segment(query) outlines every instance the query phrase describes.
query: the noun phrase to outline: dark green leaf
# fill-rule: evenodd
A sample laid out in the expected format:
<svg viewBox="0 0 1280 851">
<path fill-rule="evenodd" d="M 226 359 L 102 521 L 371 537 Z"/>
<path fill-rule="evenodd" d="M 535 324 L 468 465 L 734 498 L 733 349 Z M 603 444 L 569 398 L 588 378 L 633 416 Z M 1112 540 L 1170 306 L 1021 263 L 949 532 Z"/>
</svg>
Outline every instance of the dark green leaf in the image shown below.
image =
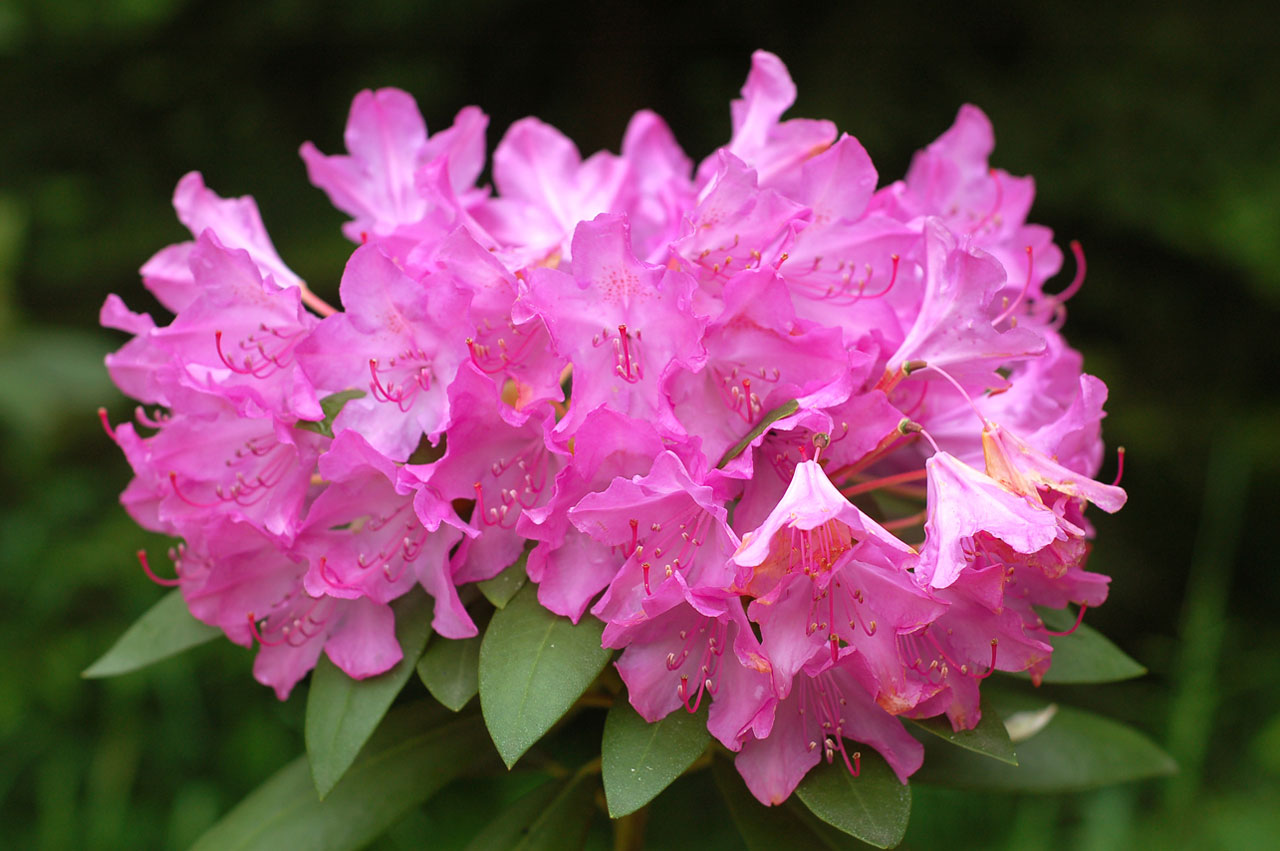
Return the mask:
<svg viewBox="0 0 1280 851">
<path fill-rule="evenodd" d="M 325 416 L 322 421 L 300 421 L 296 423 L 297 427 L 306 430 L 311 431 L 326 437 L 334 437 L 332 430 L 333 423 L 337 416 L 348 401 L 365 396 L 365 391 L 351 389 L 320 398 L 319 403 Z"/>
<path fill-rule="evenodd" d="M 430 708 L 417 703 L 390 714 L 347 773 L 323 802 L 318 799 L 310 779 L 306 757 L 298 757 L 245 799 L 196 842 L 192 851 L 224 851 L 298 849 L 337 851 L 362 847 L 476 761 L 477 755 L 488 751 L 483 724 L 477 716 L 449 717 L 441 724 Z"/>
<path fill-rule="evenodd" d="M 527 584 L 505 607 L 494 614 L 482 642 L 479 665 L 479 691 L 486 724 L 502 758 L 509 768 L 567 711 L 608 662 L 612 651 L 601 647 L 602 623 L 588 615 L 578 625 L 543 608 L 537 601 L 535 585 Z"/>
<path fill-rule="evenodd" d="M 499 848 L 517 851 L 558 851 L 582 847 L 595 810 L 594 796 L 598 785 L 595 771 L 581 770 L 566 782 L 554 782 L 538 787 L 495 818 L 494 822 L 468 845 L 467 851 L 485 851 Z"/>
<path fill-rule="evenodd" d="M 515 562 L 493 578 L 476 583 L 481 592 L 489 602 L 499 609 L 503 609 L 510 600 L 527 582 L 526 565 L 528 552 L 522 554 Z"/>
<path fill-rule="evenodd" d="M 426 593 L 416 588 L 393 603 L 396 622 L 396 635 L 404 657 L 386 673 L 361 680 L 352 679 L 322 654 L 313 673 L 308 697 L 305 732 L 306 747 L 317 792 L 323 799 L 341 778 L 381 720 L 413 671 L 431 632 L 432 602 Z"/>
<path fill-rule="evenodd" d="M 1041 730 L 1017 744 L 1018 766 L 1010 766 L 954 748 L 930 748 L 924 766 L 913 778 L 923 782 L 959 787 L 991 790 L 1053 793 L 1083 789 L 1171 773 L 1176 767 L 1171 758 L 1145 736 L 1121 723 L 1074 708 L 1059 705 L 1052 718 Z M 983 696 L 986 701 L 996 700 L 1005 718 L 1015 717 L 1013 713 L 1041 711 L 1048 703 L 1042 698 L 996 693 Z"/>
<path fill-rule="evenodd" d="M 705 709 L 692 715 L 680 708 L 654 724 L 647 723 L 624 698 L 613 704 L 606 718 L 602 742 L 602 776 L 610 816 L 617 819 L 645 805 L 677 778 L 704 752 L 710 740 Z"/>
<path fill-rule="evenodd" d="M 491 817 L 486 826 L 467 844 L 465 851 L 484 851 L 513 848 L 538 817 L 567 785 L 562 781 L 551 781 L 539 785 Z"/>
<path fill-rule="evenodd" d="M 104 655 L 83 672 L 82 676 L 89 678 L 109 677 L 137 670 L 204 643 L 221 634 L 220 630 L 196 620 L 191 614 L 179 590 L 174 590 L 166 595 L 135 622 L 129 628 Z"/>
<path fill-rule="evenodd" d="M 852 776 L 839 758 L 832 763 L 820 762 L 797 787 L 796 794 L 808 809 L 821 820 L 858 839 L 881 848 L 892 848 L 901 842 L 909 821 L 911 802 L 910 788 L 899 781 L 889 766 L 877 752 L 869 748 L 863 748 L 859 776 Z"/>
<path fill-rule="evenodd" d="M 717 468 L 722 468 L 746 449 L 757 438 L 761 436 L 775 421 L 794 414 L 798 409 L 798 400 L 790 400 L 769 411 L 742 439 L 725 451 L 717 464 Z"/>
<path fill-rule="evenodd" d="M 1110 640 L 1086 624 L 1082 624 L 1070 635 L 1052 637 L 1050 641 L 1054 648 L 1051 667 L 1042 680 L 1047 683 L 1098 683 L 1120 681 L 1145 675 L 1146 669 L 1113 644 Z M 1068 610 L 1037 609 L 1048 628 L 1060 632 L 1070 629 L 1076 622 L 1076 616 Z"/>
<path fill-rule="evenodd" d="M 791 800 L 779 806 L 766 807 L 754 798 L 730 763 L 722 759 L 715 759 L 712 764 L 712 772 L 744 844 L 749 851 L 774 851 L 787 848 L 822 848 L 841 851 L 865 848 L 864 843 L 836 830 L 813 816 L 804 807 L 793 804 Z"/>
<path fill-rule="evenodd" d="M 974 729 L 956 732 L 944 715 L 911 722 L 921 729 L 925 730 L 960 747 L 992 758 L 1008 764 L 1017 766 L 1018 762 L 1013 744 L 1003 721 L 989 701 L 983 707 L 981 721 Z"/>
<path fill-rule="evenodd" d="M 423 655 L 417 666 L 419 676 L 432 695 L 441 703 L 456 712 L 461 710 L 478 691 L 478 665 L 482 637 L 477 636 L 461 640 L 436 639 Z"/>
<path fill-rule="evenodd" d="M 461 851 L 479 834 L 519 800 L 537 788 L 549 784 L 554 785 L 552 776 L 543 772 L 517 771 L 470 772 L 459 777 L 431 797 L 419 810 L 422 816 L 420 833 L 409 842 L 399 844 L 411 848 L 424 844 L 424 837 L 430 837 L 430 848 Z M 491 750 L 495 767 L 500 764 L 495 753 Z M 549 792 L 554 797 L 555 788 Z"/>
</svg>

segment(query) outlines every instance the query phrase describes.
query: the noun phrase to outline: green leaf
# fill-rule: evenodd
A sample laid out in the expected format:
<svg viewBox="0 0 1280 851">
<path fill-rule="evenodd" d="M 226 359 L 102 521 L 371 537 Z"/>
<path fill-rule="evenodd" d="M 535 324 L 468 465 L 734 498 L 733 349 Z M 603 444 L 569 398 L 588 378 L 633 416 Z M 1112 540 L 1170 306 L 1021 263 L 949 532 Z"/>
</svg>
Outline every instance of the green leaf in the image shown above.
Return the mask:
<svg viewBox="0 0 1280 851">
<path fill-rule="evenodd" d="M 478 666 L 481 642 L 480 636 L 459 640 L 438 640 L 431 645 L 418 663 L 417 670 L 420 678 L 432 695 L 441 703 L 455 712 L 460 711 L 478 691 Z"/>
<path fill-rule="evenodd" d="M 548 783 L 527 794 L 502 813 L 467 846 L 467 851 L 485 851 L 498 848 L 520 851 L 557 851 L 583 846 L 595 809 L 594 797 L 597 785 L 595 772 L 585 767 L 568 781 Z"/>
<path fill-rule="evenodd" d="M 841 759 L 830 763 L 820 762 L 797 787 L 796 794 L 808 809 L 821 820 L 848 834 L 877 847 L 892 848 L 901 842 L 908 824 L 911 805 L 910 787 L 902 784 L 882 757 L 871 748 L 863 748 L 859 776 L 852 776 Z"/>
<path fill-rule="evenodd" d="M 727 805 L 732 819 L 748 851 L 774 851 L 781 848 L 822 848 L 841 851 L 865 848 L 863 843 L 833 828 L 816 818 L 801 806 L 794 805 L 791 799 L 779 806 L 767 807 L 758 802 L 750 793 L 730 762 L 716 758 L 712 764 L 712 772 L 716 783 Z"/>
<path fill-rule="evenodd" d="M 967 750 L 1016 766 L 1018 760 L 1006 726 L 989 701 L 983 708 L 981 722 L 971 730 L 954 731 L 951 724 L 944 716 L 911 721 L 917 727 Z"/>
<path fill-rule="evenodd" d="M 482 641 L 479 664 L 479 691 L 484 718 L 497 749 L 509 768 L 566 712 L 600 672 L 611 656 L 611 651 L 601 647 L 603 624 L 590 616 L 577 625 L 543 608 L 536 599 L 536 586 L 529 583 L 494 615 Z"/>
<path fill-rule="evenodd" d="M 137 670 L 211 640 L 221 634 L 220 630 L 197 620 L 192 616 L 180 592 L 175 589 L 164 597 L 133 623 L 107 652 L 81 674 L 87 678 L 109 677 Z"/>
<path fill-rule="evenodd" d="M 1068 684 L 1113 682 L 1143 676 L 1147 669 L 1126 654 L 1099 632 L 1086 624 L 1082 624 L 1070 635 L 1051 637 L 1050 642 L 1054 648 L 1051 665 L 1042 682 Z M 1048 628 L 1060 632 L 1070 629 L 1076 622 L 1076 616 L 1067 609 L 1059 610 L 1037 609 Z"/>
<path fill-rule="evenodd" d="M 798 400 L 790 400 L 769 411 L 742 439 L 725 451 L 716 465 L 718 469 L 723 467 L 740 454 L 757 438 L 761 435 L 775 422 L 794 413 L 798 410 Z"/>
<path fill-rule="evenodd" d="M 353 389 L 343 391 L 320 398 L 319 403 L 324 414 L 324 419 L 320 421 L 297 421 L 296 427 L 316 433 L 326 437 L 334 437 L 332 426 L 335 419 L 347 402 L 367 395 L 364 391 Z"/>
<path fill-rule="evenodd" d="M 465 851 L 487 851 L 499 848 L 512 848 L 538 817 L 566 786 L 565 782 L 551 781 L 542 784 L 531 790 L 492 817 L 488 823 L 465 847 Z"/>
<path fill-rule="evenodd" d="M 426 593 L 416 588 L 393 603 L 396 623 L 396 636 L 404 657 L 386 673 L 361 680 L 352 679 L 325 656 L 321 656 L 312 676 L 307 705 L 305 731 L 306 748 L 316 789 L 322 800 L 342 777 L 385 714 L 411 674 L 431 632 L 432 602 Z"/>
<path fill-rule="evenodd" d="M 483 724 L 477 716 L 448 717 L 442 724 L 428 706 L 415 703 L 390 714 L 347 773 L 323 802 L 318 799 L 311 782 L 306 756 L 294 760 L 236 806 L 196 842 L 192 851 L 276 851 L 287 848 L 343 851 L 362 847 L 475 762 L 477 755 L 488 751 Z"/>
<path fill-rule="evenodd" d="M 1176 768 L 1173 760 L 1143 734 L 1121 723 L 1075 708 L 1059 706 L 1052 718 L 1040 731 L 1017 744 L 1018 766 L 1010 766 L 954 748 L 928 750 L 923 768 L 912 778 L 925 783 L 987 790 L 1052 793 L 1078 790 L 1172 773 Z M 995 700 L 1006 718 L 1017 712 L 1036 711 L 1044 708 L 1048 702 L 1038 697 L 994 693 L 983 697 L 988 701 Z"/>
<path fill-rule="evenodd" d="M 499 609 L 503 609 L 511 599 L 527 583 L 526 565 L 528 553 L 524 552 L 514 563 L 492 578 L 477 583 L 481 592 L 490 603 Z"/>
<path fill-rule="evenodd" d="M 609 815 L 616 818 L 632 813 L 650 801 L 683 773 L 705 750 L 710 740 L 706 727 L 706 710 L 691 714 L 679 708 L 654 724 L 647 723 L 625 699 L 618 699 L 606 717 L 602 741 L 602 775 Z"/>
</svg>

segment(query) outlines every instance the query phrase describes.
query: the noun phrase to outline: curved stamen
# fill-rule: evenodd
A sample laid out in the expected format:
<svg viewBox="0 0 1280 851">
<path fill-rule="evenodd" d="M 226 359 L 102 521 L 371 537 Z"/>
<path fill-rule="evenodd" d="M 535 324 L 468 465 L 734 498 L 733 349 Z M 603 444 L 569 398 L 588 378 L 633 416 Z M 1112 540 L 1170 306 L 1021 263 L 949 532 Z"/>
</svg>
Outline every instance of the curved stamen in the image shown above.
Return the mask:
<svg viewBox="0 0 1280 851">
<path fill-rule="evenodd" d="M 210 509 L 218 506 L 221 502 L 205 503 L 197 502 L 186 496 L 178 485 L 176 472 L 170 471 L 168 476 L 173 490 L 176 496 L 183 502 L 193 507 L 203 509 Z"/>
<path fill-rule="evenodd" d="M 972 235 L 978 231 L 995 217 L 1002 205 L 1003 199 L 1003 195 L 1002 184 L 999 178 L 999 174 L 995 168 L 990 168 L 988 174 L 992 179 L 995 186 L 995 199 L 993 204 L 983 217 L 968 231 Z"/>
<path fill-rule="evenodd" d="M 253 638 L 263 647 L 275 647 L 286 643 L 289 637 L 287 632 L 283 633 L 281 639 L 274 641 L 267 641 L 260 631 L 254 613 L 250 612 L 247 615 L 248 624 Z"/>
<path fill-rule="evenodd" d="M 965 390 L 955 378 L 951 376 L 948 372 L 939 367 L 926 363 L 917 368 L 920 370 L 928 369 L 937 373 L 949 382 L 961 395 L 968 403 L 971 409 L 982 423 L 984 428 L 988 430 L 991 428 L 991 424 L 977 407 L 971 396 Z"/>
<path fill-rule="evenodd" d="M 148 558 L 145 550 L 139 548 L 136 555 L 144 571 L 150 580 L 159 585 L 167 587 L 173 587 L 181 585 L 181 577 L 179 576 L 172 579 L 165 579 L 155 574 L 149 564 Z"/>
<path fill-rule="evenodd" d="M 898 275 L 899 269 L 900 256 L 894 252 L 891 256 L 892 269 L 890 279 L 886 287 L 878 293 L 866 295 L 860 290 L 856 300 L 867 299 L 878 299 L 888 294 L 894 287 Z"/>
<path fill-rule="evenodd" d="M 1085 612 L 1089 605 L 1081 602 L 1077 615 L 1075 623 L 1071 628 L 1065 631 L 1056 631 L 1045 629 L 1046 634 L 1053 636 L 1068 636 L 1076 632 L 1082 623 Z"/>
<path fill-rule="evenodd" d="M 115 431 L 110 424 L 108 417 L 108 413 L 105 407 L 98 407 L 97 414 L 102 427 L 109 438 L 113 441 L 117 440 Z"/>
<path fill-rule="evenodd" d="M 996 669 L 998 646 L 998 639 L 992 637 L 991 642 L 991 658 L 988 670 L 982 674 L 978 674 L 974 675 L 976 679 L 981 680 L 988 678 Z"/>
<path fill-rule="evenodd" d="M 1052 299 L 1060 303 L 1068 300 L 1076 294 L 1084 282 L 1087 270 L 1086 259 L 1081 244 L 1076 240 L 1071 240 L 1070 245 L 1077 266 L 1076 273 L 1071 283 L 1061 292 L 1052 296 Z"/>
<path fill-rule="evenodd" d="M 329 565 L 327 561 L 327 557 L 322 556 L 319 565 L 319 571 L 322 579 L 332 587 L 344 590 L 359 591 L 359 587 L 351 584 L 345 583 Z"/>
<path fill-rule="evenodd" d="M 1124 468 L 1125 448 L 1122 446 L 1117 448 L 1118 467 L 1115 479 L 1112 483 L 1112 487 L 1119 486 L 1123 474 Z"/>
<path fill-rule="evenodd" d="M 1032 245 L 1027 245 L 1025 249 L 1027 257 L 1027 275 L 1022 289 L 1015 298 L 991 324 L 997 326 L 1010 317 L 1019 304 L 1023 301 L 1029 291 L 1032 280 L 1034 266 Z"/>
</svg>

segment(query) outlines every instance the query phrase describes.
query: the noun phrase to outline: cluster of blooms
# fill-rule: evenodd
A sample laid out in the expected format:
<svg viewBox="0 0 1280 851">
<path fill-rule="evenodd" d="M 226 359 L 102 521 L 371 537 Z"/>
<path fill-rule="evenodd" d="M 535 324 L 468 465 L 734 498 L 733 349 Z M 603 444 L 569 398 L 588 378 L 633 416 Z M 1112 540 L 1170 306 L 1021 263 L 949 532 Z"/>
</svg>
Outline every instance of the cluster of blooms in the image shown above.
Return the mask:
<svg viewBox="0 0 1280 851">
<path fill-rule="evenodd" d="M 474 185 L 484 166 L 486 117 L 473 107 L 431 136 L 410 96 L 391 88 L 357 95 L 347 123 L 345 156 L 301 148 L 310 179 L 352 218 L 344 230 L 357 245 L 340 280 L 341 311 L 320 301 L 275 253 L 252 199 L 220 199 L 192 172 L 178 184 L 174 207 L 195 240 L 165 248 L 141 269 L 145 285 L 176 318 L 162 327 L 110 296 L 101 322 L 135 336 L 106 362 L 118 386 L 154 411 L 111 429 L 136 474 L 121 500 L 142 526 L 184 539 L 173 553 L 179 584 L 193 614 L 243 645 L 260 644 L 254 674 L 283 698 L 324 652 L 351 677 L 375 676 L 400 659 L 390 602 L 420 584 L 434 599 L 434 630 L 453 639 L 478 633 L 457 589 L 495 575 L 524 555 L 541 605 L 567 618 L 599 617 L 634 706 L 649 721 L 710 700 L 708 730 L 730 750 L 756 798 L 780 803 L 821 758 L 859 770 L 854 741 L 878 750 L 903 781 L 922 764 L 922 749 L 898 719 L 946 715 L 957 730 L 979 722 L 979 682 L 994 669 L 1043 675 L 1052 660 L 1048 632 L 1032 606 L 1099 605 L 1109 579 L 1083 569 L 1092 533 L 1083 508 L 1119 509 L 1125 492 L 1097 481 L 1105 388 L 1058 333 L 1077 280 L 1055 296 L 1043 288 L 1063 262 L 1047 228 L 1025 223 L 1034 183 L 987 167 L 994 137 L 984 114 L 966 105 L 951 128 L 915 158 L 906 179 L 883 187 L 863 146 L 824 120 L 780 120 L 796 92 L 781 61 L 761 51 L 732 110 L 732 139 L 694 168 L 659 117 L 642 111 L 629 123 L 620 152 L 586 158 L 558 131 L 532 117 L 513 124 L 492 154 L 492 190 Z"/>
</svg>

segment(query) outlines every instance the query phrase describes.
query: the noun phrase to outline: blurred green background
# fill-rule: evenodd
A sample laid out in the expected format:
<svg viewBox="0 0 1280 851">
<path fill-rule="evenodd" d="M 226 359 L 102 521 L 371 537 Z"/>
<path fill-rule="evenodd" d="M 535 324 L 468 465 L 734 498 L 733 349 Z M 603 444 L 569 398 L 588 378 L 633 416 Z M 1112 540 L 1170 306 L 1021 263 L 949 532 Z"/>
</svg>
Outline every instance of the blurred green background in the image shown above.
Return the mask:
<svg viewBox="0 0 1280 851">
<path fill-rule="evenodd" d="M 254 194 L 281 256 L 319 291 L 332 297 L 348 248 L 337 228 L 343 219 L 307 181 L 296 147 L 306 139 L 337 152 L 350 98 L 361 88 L 395 84 L 415 94 L 431 128 L 447 127 L 458 108 L 476 102 L 491 115 L 490 149 L 511 120 L 533 113 L 563 129 L 586 152 L 618 146 L 628 116 L 641 107 L 657 109 L 695 160 L 728 138 L 728 111 L 756 46 L 771 49 L 786 61 L 801 91 L 793 115 L 830 118 L 865 143 L 886 182 L 905 173 L 911 153 L 943 132 L 965 100 L 985 108 L 997 126 L 996 166 L 1036 176 L 1039 192 L 1032 219 L 1084 244 L 1090 262 L 1087 285 L 1072 303 L 1067 335 L 1112 390 L 1106 439 L 1127 446 L 1128 507 L 1116 517 L 1101 517 L 1093 567 L 1114 576 L 1111 601 L 1088 618 L 1152 671 L 1141 681 L 1065 691 L 1066 698 L 1132 722 L 1166 746 L 1184 767 L 1174 779 L 1065 797 L 1005 798 L 918 788 L 907 848 L 1273 847 L 1280 830 L 1280 640 L 1274 539 L 1280 414 L 1275 387 L 1280 290 L 1280 58 L 1275 35 L 1245 2 L 1189 10 L 1168 3 L 948 4 L 651 3 L 624 9 L 484 0 L 466 2 L 249 0 L 8 0 L 0 5 L 0 458 L 0 845 L 51 849 L 184 847 L 220 814 L 300 750 L 304 686 L 284 705 L 250 678 L 251 654 L 222 641 L 116 681 L 83 681 L 77 675 L 162 593 L 139 572 L 132 552 L 166 545 L 136 529 L 115 502 L 130 472 L 93 415 L 105 403 L 117 422 L 132 409 L 107 380 L 101 357 L 124 340 L 95 326 L 104 295 L 117 291 L 136 309 L 154 310 L 135 271 L 159 247 L 187 237 L 167 204 L 177 178 L 194 168 L 222 195 Z M 696 823 L 663 826 L 664 847 L 717 845 L 725 815 L 707 801 Z M 385 845 L 417 847 L 431 814 L 415 815 Z"/>
</svg>

